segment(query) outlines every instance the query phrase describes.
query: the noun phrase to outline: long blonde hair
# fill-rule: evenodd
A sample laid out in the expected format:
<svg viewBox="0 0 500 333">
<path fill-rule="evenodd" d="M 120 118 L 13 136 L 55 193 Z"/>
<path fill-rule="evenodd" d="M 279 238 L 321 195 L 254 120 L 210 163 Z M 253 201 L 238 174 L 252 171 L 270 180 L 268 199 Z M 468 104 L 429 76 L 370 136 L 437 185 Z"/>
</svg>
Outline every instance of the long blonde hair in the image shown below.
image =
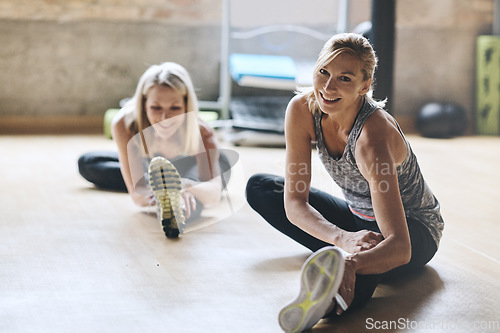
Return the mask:
<svg viewBox="0 0 500 333">
<path fill-rule="evenodd" d="M 354 33 L 344 33 L 332 36 L 324 45 L 319 55 L 313 71 L 313 76 L 318 75 L 320 70 L 327 65 L 340 54 L 345 53 L 351 54 L 359 59 L 364 81 L 372 79 L 372 85 L 365 97 L 367 99 L 381 108 L 385 107 L 386 101 L 375 101 L 372 97 L 372 87 L 374 83 L 374 74 L 378 61 L 377 57 L 369 41 L 361 35 Z M 308 103 L 309 109 L 313 112 L 319 111 L 319 105 L 314 94 L 313 87 L 307 87 L 298 89 L 297 93 L 305 96 Z"/>
<path fill-rule="evenodd" d="M 186 69 L 177 63 L 169 62 L 165 62 L 161 64 L 150 66 L 143 74 L 139 80 L 134 96 L 128 101 L 124 107 L 125 115 L 125 122 L 127 129 L 133 133 L 139 133 L 147 155 L 149 153 L 145 143 L 142 131 L 151 126 L 151 124 L 146 116 L 145 103 L 148 94 L 151 88 L 157 85 L 163 85 L 171 88 L 184 97 L 186 112 L 195 112 L 196 117 L 186 117 L 185 126 L 180 127 L 181 147 L 182 153 L 187 154 L 191 152 L 197 152 L 199 144 L 199 129 L 198 125 L 199 115 L 199 109 L 198 102 L 191 79 Z"/>
</svg>

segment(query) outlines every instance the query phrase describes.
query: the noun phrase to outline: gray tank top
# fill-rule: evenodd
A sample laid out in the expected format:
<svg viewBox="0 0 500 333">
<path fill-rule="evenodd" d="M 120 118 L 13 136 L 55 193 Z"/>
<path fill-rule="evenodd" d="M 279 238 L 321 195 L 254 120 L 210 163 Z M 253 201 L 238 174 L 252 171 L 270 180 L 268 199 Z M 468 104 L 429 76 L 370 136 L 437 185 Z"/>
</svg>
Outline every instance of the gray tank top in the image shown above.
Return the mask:
<svg viewBox="0 0 500 333">
<path fill-rule="evenodd" d="M 320 158 L 327 171 L 334 181 L 339 185 L 352 212 L 362 219 L 375 222 L 369 186 L 367 181 L 361 174 L 357 166 L 355 158 L 355 149 L 357 140 L 367 120 L 378 107 L 366 98 L 357 116 L 348 137 L 346 146 L 342 156 L 337 158 L 329 154 L 324 141 L 321 122 L 323 113 L 319 110 L 313 114 L 317 150 Z M 397 169 L 399 188 L 407 220 L 415 220 L 425 225 L 428 228 L 437 246 L 441 237 L 444 223 L 440 213 L 440 205 L 423 178 L 416 158 L 409 144 L 398 125 L 398 129 L 407 145 L 407 154 L 403 162 Z M 380 169 L 376 172 L 384 172 L 383 165 L 374 165 Z M 389 169 L 385 169 L 387 173 Z"/>
</svg>

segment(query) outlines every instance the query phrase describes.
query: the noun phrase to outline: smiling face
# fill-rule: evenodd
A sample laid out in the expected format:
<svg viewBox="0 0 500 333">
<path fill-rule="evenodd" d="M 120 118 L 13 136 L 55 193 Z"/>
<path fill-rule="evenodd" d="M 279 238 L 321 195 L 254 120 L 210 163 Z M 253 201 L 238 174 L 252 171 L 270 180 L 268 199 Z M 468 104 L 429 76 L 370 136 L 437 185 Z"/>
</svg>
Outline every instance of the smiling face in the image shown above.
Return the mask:
<svg viewBox="0 0 500 333">
<path fill-rule="evenodd" d="M 362 96 L 368 92 L 371 83 L 371 79 L 365 80 L 361 68 L 360 62 L 358 58 L 348 53 L 340 53 L 329 63 L 324 66 L 314 75 L 313 82 L 314 94 L 320 108 L 324 113 L 331 114 L 342 111 L 351 111 L 356 112 L 359 110 Z"/>
<path fill-rule="evenodd" d="M 153 85 L 147 94 L 144 106 L 147 118 L 157 134 L 164 139 L 171 138 L 178 130 L 184 121 L 184 117 L 180 116 L 186 113 L 186 105 L 184 96 L 183 96 L 175 90 L 170 87 L 163 85 Z"/>
</svg>

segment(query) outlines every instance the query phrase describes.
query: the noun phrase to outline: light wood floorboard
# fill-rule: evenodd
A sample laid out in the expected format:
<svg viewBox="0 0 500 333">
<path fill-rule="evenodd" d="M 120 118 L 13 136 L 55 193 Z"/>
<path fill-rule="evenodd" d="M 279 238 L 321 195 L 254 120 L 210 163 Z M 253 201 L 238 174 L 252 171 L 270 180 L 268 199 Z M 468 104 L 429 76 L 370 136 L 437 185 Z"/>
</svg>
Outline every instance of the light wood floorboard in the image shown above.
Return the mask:
<svg viewBox="0 0 500 333">
<path fill-rule="evenodd" d="M 255 172 L 284 173 L 284 149 L 273 148 L 231 147 L 241 155 L 232 189 L 241 191 L 234 199 L 235 213 L 221 221 L 185 234 L 178 241 L 166 240 L 152 211 L 134 206 L 127 194 L 97 190 L 79 176 L 76 164 L 79 154 L 93 150 L 114 150 L 113 141 L 97 136 L 0 136 L 0 332 L 246 332 L 280 332 L 276 317 L 282 306 L 296 296 L 300 267 L 310 252 L 273 229 L 241 200 L 246 179 Z M 468 137 L 445 140 L 435 140 L 409 136 L 410 141 L 418 157 L 425 177 L 441 203 L 446 225 L 439 252 L 422 273 L 407 280 L 379 286 L 373 299 L 365 308 L 334 323 L 325 320 L 315 327 L 314 332 L 353 332 L 376 331 L 373 326 L 395 321 L 399 327 L 378 331 L 395 332 L 411 328 L 419 332 L 500 332 L 500 249 L 498 240 L 500 233 L 499 213 L 500 191 L 500 137 Z M 339 194 L 314 155 L 314 186 Z"/>
</svg>

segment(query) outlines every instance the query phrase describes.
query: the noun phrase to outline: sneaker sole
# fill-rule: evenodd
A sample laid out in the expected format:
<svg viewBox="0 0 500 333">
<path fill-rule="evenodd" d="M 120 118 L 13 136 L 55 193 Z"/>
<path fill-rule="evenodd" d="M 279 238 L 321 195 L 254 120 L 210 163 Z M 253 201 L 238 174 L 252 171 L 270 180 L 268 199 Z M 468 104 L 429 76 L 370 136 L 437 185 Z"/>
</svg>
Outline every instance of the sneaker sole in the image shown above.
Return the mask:
<svg viewBox="0 0 500 333">
<path fill-rule="evenodd" d="M 163 227 L 165 234 L 168 238 L 175 238 L 179 236 L 179 224 L 185 223 L 185 218 L 181 206 L 182 201 L 181 194 L 182 185 L 181 184 L 181 178 L 178 172 L 171 162 L 162 157 L 156 157 L 151 160 L 149 167 L 149 182 L 159 206 L 159 218 Z"/>
<path fill-rule="evenodd" d="M 329 307 L 330 307 L 337 292 L 343 277 L 344 267 L 344 259 L 341 253 L 335 247 L 329 246 L 319 250 L 311 255 L 306 261 L 302 267 L 301 274 L 301 283 L 298 297 L 292 302 L 281 310 L 279 314 L 279 323 L 282 329 L 287 333 L 298 332 L 311 328 L 324 316 Z"/>
</svg>

